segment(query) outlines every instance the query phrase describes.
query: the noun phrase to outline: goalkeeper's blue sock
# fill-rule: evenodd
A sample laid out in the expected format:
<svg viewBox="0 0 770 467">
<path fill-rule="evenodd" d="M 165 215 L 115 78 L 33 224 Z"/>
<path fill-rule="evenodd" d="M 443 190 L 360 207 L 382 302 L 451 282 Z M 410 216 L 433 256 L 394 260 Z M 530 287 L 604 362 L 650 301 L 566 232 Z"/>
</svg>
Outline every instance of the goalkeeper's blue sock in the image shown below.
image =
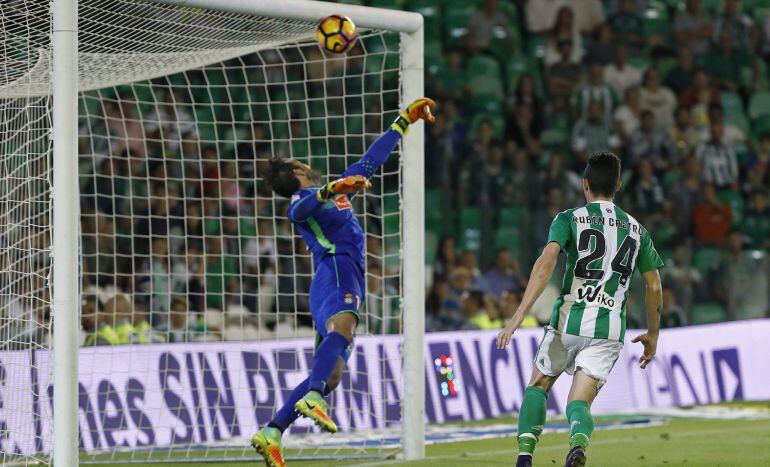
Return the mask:
<svg viewBox="0 0 770 467">
<path fill-rule="evenodd" d="M 314 361 L 314 365 L 309 378 L 308 391 L 315 391 L 321 394 L 325 393 L 326 387 L 329 380 L 339 359 L 350 343 L 346 337 L 339 333 L 335 332 L 330 332 L 322 341 L 316 350 Z"/>
<path fill-rule="evenodd" d="M 309 378 L 306 378 L 292 391 L 282 407 L 277 411 L 272 420 L 268 425 L 283 432 L 298 418 L 299 414 L 295 408 L 296 403 L 308 393 Z M 327 386 L 326 390 L 322 393 L 325 396 L 331 392 Z"/>
</svg>

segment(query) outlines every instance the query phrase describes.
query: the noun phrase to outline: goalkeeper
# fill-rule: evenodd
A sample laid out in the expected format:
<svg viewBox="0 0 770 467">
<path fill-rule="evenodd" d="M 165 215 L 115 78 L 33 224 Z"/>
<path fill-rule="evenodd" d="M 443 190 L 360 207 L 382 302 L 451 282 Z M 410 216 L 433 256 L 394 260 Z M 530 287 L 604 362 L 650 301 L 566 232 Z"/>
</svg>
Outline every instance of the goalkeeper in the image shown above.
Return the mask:
<svg viewBox="0 0 770 467">
<path fill-rule="evenodd" d="M 284 466 L 281 441 L 282 434 L 300 414 L 311 419 L 324 431 L 334 433 L 339 430 L 327 412 L 327 404 L 324 397 L 333 391 L 340 381 L 344 367 L 351 353 L 361 303 L 365 296 L 364 268 L 365 264 L 365 234 L 352 210 L 350 198 L 356 193 L 370 187 L 369 179 L 379 170 L 411 124 L 423 119 L 433 123 L 436 118 L 430 113 L 435 104 L 431 99 L 422 98 L 413 102 L 369 148 L 361 159 L 346 169 L 341 178 L 321 186 L 320 174 L 297 160 L 273 159 L 265 178 L 277 194 L 290 199 L 288 217 L 296 227 L 313 256 L 314 275 L 309 292 L 311 314 L 317 329 L 317 345 L 311 375 L 296 387 L 268 425 L 252 437 L 252 445 L 265 459 L 268 466 Z"/>
</svg>

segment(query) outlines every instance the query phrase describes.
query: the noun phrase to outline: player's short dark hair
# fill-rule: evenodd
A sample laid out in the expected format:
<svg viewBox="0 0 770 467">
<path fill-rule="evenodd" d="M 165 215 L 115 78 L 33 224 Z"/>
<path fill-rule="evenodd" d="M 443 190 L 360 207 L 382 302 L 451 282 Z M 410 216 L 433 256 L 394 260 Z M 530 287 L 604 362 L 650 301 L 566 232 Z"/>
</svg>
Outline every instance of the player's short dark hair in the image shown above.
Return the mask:
<svg viewBox="0 0 770 467">
<path fill-rule="evenodd" d="M 293 171 L 296 168 L 290 160 L 278 158 L 273 158 L 268 161 L 269 166 L 267 171 L 264 176 L 265 181 L 270 185 L 274 192 L 283 197 L 287 198 L 291 197 L 294 193 L 300 189 L 300 183 Z"/>
<path fill-rule="evenodd" d="M 584 179 L 588 181 L 589 188 L 594 195 L 611 197 L 615 194 L 620 179 L 621 167 L 621 162 L 618 156 L 611 152 L 599 152 L 591 155 L 588 161 L 584 174 Z"/>
</svg>

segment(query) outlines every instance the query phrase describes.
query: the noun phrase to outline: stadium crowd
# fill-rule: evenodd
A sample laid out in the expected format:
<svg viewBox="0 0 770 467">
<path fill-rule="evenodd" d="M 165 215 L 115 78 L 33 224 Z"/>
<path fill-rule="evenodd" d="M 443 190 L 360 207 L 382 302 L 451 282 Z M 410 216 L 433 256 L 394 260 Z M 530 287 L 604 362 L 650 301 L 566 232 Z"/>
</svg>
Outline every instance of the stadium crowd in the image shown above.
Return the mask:
<svg viewBox="0 0 770 467">
<path fill-rule="evenodd" d="M 532 263 L 546 239 L 551 220 L 558 212 L 583 203 L 580 170 L 590 152 L 615 150 L 624 162 L 623 185 L 617 202 L 646 225 L 665 261 L 663 327 L 767 316 L 770 296 L 768 253 L 770 246 L 770 92 L 766 71 L 770 48 L 770 9 L 755 1 L 534 0 L 511 2 L 492 0 L 440 3 L 429 0 L 372 0 L 371 4 L 420 11 L 426 21 L 426 93 L 440 103 L 438 123 L 426 130 L 426 172 L 427 331 L 498 328 L 517 308 Z M 240 136 L 230 145 L 202 145 L 200 117 L 176 103 L 190 100 L 173 87 L 159 96 L 160 104 L 141 109 L 133 88 L 105 99 L 81 122 L 80 161 L 84 341 L 86 345 L 160 341 L 174 342 L 312 335 L 306 301 L 312 267 L 300 239 L 291 237 L 291 226 L 272 201 L 270 188 L 255 181 L 269 152 L 270 128 L 259 122 L 230 128 Z M 383 242 L 372 236 L 369 248 L 366 332 L 389 333 L 399 331 L 397 267 L 372 258 L 382 257 Z M 556 276 L 524 324 L 532 327 L 546 322 L 560 287 Z M 642 294 L 629 296 L 629 327 L 640 326 Z"/>
</svg>

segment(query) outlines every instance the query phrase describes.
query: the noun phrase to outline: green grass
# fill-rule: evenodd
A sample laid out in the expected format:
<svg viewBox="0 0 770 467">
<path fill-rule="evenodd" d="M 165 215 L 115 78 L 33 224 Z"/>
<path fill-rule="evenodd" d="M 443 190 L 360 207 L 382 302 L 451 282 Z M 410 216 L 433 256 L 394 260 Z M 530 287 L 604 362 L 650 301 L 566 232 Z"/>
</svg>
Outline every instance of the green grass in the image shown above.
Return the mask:
<svg viewBox="0 0 770 467">
<path fill-rule="evenodd" d="M 767 465 L 770 454 L 770 420 L 745 421 L 674 419 L 661 426 L 613 430 L 600 430 L 595 432 L 588 451 L 588 466 L 687 466 L 730 467 Z M 515 444 L 512 438 L 499 438 L 479 441 L 467 441 L 427 446 L 427 460 L 414 462 L 381 461 L 377 460 L 333 461 L 334 466 L 438 466 L 510 466 L 514 464 Z M 567 433 L 543 434 L 535 455 L 535 466 L 561 466 L 566 453 Z M 303 467 L 326 467 L 333 463 L 328 460 L 318 461 L 290 461 L 288 466 Z M 226 467 L 255 466 L 264 464 L 251 462 L 201 463 L 201 467 Z M 118 464 L 122 467 L 148 467 L 160 464 Z M 165 467 L 190 467 L 190 463 L 161 464 Z M 515 423 L 513 419 L 497 419 L 495 423 Z"/>
</svg>

